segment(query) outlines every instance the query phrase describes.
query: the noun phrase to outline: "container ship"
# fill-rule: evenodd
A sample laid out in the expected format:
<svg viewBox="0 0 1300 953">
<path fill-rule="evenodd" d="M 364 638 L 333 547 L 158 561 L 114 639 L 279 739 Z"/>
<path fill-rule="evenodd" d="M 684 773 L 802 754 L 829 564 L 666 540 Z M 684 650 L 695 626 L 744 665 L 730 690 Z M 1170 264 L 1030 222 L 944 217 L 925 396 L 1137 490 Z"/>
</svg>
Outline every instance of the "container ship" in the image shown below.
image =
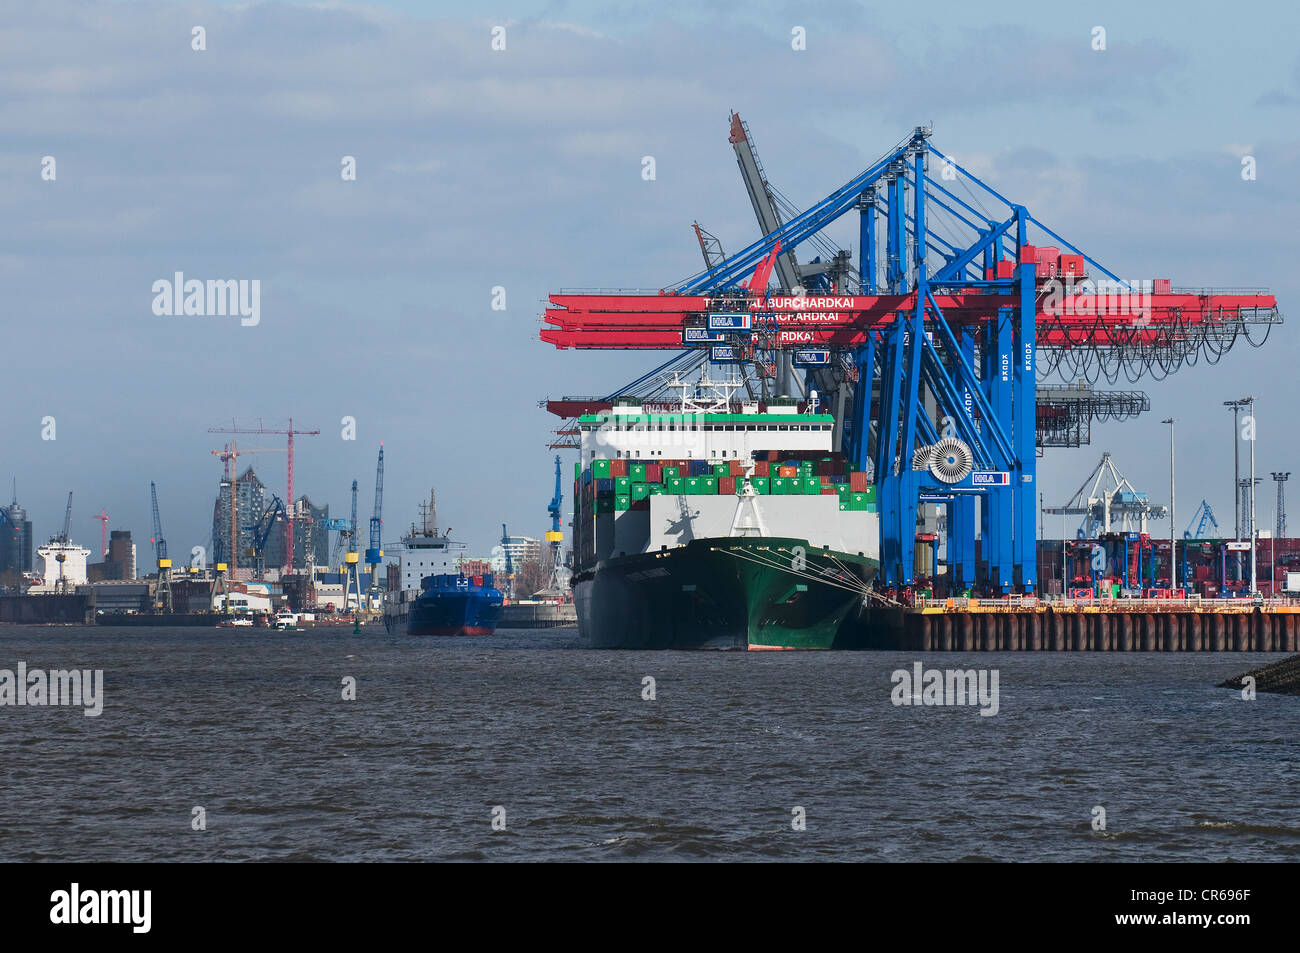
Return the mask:
<svg viewBox="0 0 1300 953">
<path fill-rule="evenodd" d="M 421 522 L 402 538 L 400 549 L 400 588 L 386 594 L 383 616 L 386 629 L 391 633 L 405 630 L 409 635 L 460 636 L 492 635 L 502 612 L 503 597 L 492 575 L 468 575 L 459 571 L 467 546 L 451 538 L 451 529 L 441 534 L 437 527 L 436 500 L 432 489 L 428 503 L 421 503 Z"/>
<path fill-rule="evenodd" d="M 578 417 L 581 458 L 575 467 L 574 573 L 572 582 L 581 640 L 591 647 L 634 649 L 827 649 L 835 647 L 847 620 L 861 612 L 879 566 L 879 521 L 873 485 L 832 448 L 834 417 L 818 412 L 815 393 L 803 407 L 793 398 L 735 403 L 730 399 L 739 382 L 710 382 L 706 376 L 696 383 L 670 382 L 683 392 L 677 412 L 647 413 L 637 399 L 617 399 L 609 411 Z"/>
</svg>

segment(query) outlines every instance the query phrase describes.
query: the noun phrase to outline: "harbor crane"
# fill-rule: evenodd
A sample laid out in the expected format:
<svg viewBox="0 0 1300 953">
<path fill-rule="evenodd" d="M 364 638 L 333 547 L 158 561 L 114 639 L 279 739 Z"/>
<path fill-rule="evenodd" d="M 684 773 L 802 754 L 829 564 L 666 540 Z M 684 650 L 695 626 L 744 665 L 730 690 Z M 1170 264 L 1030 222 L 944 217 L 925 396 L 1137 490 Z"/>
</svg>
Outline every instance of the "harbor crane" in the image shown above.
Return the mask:
<svg viewBox="0 0 1300 953">
<path fill-rule="evenodd" d="M 351 516 L 348 533 L 348 549 L 344 556 L 346 571 L 346 577 L 344 595 L 344 603 L 345 609 L 355 590 L 357 612 L 362 607 L 359 575 L 359 560 L 357 536 L 358 516 L 358 481 L 354 479 L 351 486 Z"/>
<path fill-rule="evenodd" d="M 382 504 L 384 465 L 384 450 L 381 442 L 378 454 L 375 483 L 374 505 L 369 525 L 369 545 L 365 552 L 365 562 L 370 568 L 370 579 L 369 590 L 373 596 L 379 591 L 379 568 L 383 558 L 383 552 L 381 540 L 382 520 Z"/>
<path fill-rule="evenodd" d="M 553 497 L 547 507 L 552 526 L 545 537 L 551 548 L 551 574 L 547 589 L 558 594 L 568 589 L 565 571 L 563 548 L 563 534 L 561 527 L 563 494 L 562 489 L 561 457 L 557 454 L 554 459 L 555 469 L 555 481 Z"/>
<path fill-rule="evenodd" d="M 509 538 L 506 524 L 502 523 L 502 535 L 501 542 L 505 560 L 506 580 L 506 584 L 505 595 L 507 599 L 513 599 L 515 586 L 514 584 L 515 576 L 511 556 L 510 549 L 508 545 Z"/>
<path fill-rule="evenodd" d="M 287 513 L 282 500 L 277 496 L 273 495 L 271 500 L 253 524 L 245 527 L 251 533 L 252 541 L 251 555 L 254 563 L 254 576 L 261 579 L 265 572 L 265 564 L 264 551 L 271 532 L 277 521 L 282 519 L 287 522 Z"/>
<path fill-rule="evenodd" d="M 1183 534 L 1183 539 L 1204 539 L 1208 524 L 1218 531 L 1219 526 L 1209 503 L 1203 499 L 1194 513 L 1187 529 Z M 1195 531 L 1191 528 L 1195 525 Z"/>
<path fill-rule="evenodd" d="M 157 572 L 157 585 L 155 594 L 154 605 L 156 611 L 166 614 L 173 613 L 173 598 L 170 582 L 172 560 L 168 557 L 167 544 L 161 528 L 160 514 L 155 484 L 152 480 L 150 484 L 153 531 L 153 539 Z"/>
<path fill-rule="evenodd" d="M 59 574 L 56 584 L 56 592 L 67 593 L 70 587 L 64 571 L 67 557 L 64 550 L 69 544 L 69 539 L 73 492 L 69 491 L 65 514 L 65 518 L 61 533 L 50 541 L 57 546 L 55 558 L 59 568 Z"/>
</svg>

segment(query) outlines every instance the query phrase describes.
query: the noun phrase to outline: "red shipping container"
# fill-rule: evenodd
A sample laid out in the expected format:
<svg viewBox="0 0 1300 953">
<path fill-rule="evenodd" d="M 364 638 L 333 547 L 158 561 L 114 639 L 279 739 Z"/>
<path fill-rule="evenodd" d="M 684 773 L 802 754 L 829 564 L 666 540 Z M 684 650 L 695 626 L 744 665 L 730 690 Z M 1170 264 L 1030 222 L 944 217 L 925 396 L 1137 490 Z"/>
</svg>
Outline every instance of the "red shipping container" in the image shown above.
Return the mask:
<svg viewBox="0 0 1300 953">
<path fill-rule="evenodd" d="M 1014 278 L 1016 265 L 1015 262 L 1003 260 L 997 263 L 997 279 L 1007 279 Z"/>
<path fill-rule="evenodd" d="M 624 477 L 628 476 L 628 461 L 621 459 L 616 459 L 611 461 L 610 468 L 611 477 Z"/>
<path fill-rule="evenodd" d="M 1171 290 L 1171 279 L 1153 279 L 1153 293 L 1158 294 L 1169 294 Z"/>
<path fill-rule="evenodd" d="M 865 471 L 858 471 L 850 474 L 849 477 L 850 491 L 857 493 L 867 492 L 869 484 L 867 479 L 868 475 Z"/>
<path fill-rule="evenodd" d="M 821 484 L 827 485 L 831 483 L 831 474 L 821 474 L 819 477 Z"/>
<path fill-rule="evenodd" d="M 718 493 L 721 495 L 732 495 L 736 493 L 736 476 L 719 477 L 718 484 Z"/>
<path fill-rule="evenodd" d="M 646 464 L 646 483 L 662 483 L 662 464 Z"/>
<path fill-rule="evenodd" d="M 1060 274 L 1064 277 L 1081 277 L 1084 273 L 1084 263 L 1083 256 L 1079 255 L 1061 255 L 1059 258 L 1059 264 Z"/>
<path fill-rule="evenodd" d="M 734 460 L 730 462 L 730 477 L 743 476 L 745 470 L 745 465 L 742 461 Z"/>
<path fill-rule="evenodd" d="M 1026 244 L 1020 247 L 1020 264 L 1036 264 L 1038 261 L 1038 249 L 1034 246 Z"/>
<path fill-rule="evenodd" d="M 823 495 L 827 495 L 838 496 L 838 491 L 834 487 L 826 486 L 821 489 L 820 494 Z"/>
<path fill-rule="evenodd" d="M 769 463 L 765 460 L 760 460 L 755 462 L 755 476 L 760 477 L 769 477 Z"/>
</svg>

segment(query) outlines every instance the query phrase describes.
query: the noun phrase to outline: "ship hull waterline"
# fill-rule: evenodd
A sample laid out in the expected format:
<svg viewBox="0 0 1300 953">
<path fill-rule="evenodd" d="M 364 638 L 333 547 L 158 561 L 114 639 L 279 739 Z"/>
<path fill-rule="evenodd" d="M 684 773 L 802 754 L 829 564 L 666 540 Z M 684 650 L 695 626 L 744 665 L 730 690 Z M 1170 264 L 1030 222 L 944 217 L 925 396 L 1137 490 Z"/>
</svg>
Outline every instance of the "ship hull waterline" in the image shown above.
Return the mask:
<svg viewBox="0 0 1300 953">
<path fill-rule="evenodd" d="M 573 587 L 580 637 L 589 647 L 625 649 L 729 649 L 755 651 L 834 649 L 845 621 L 862 607 L 862 592 L 874 579 L 879 563 L 868 557 L 809 547 L 806 540 L 770 537 L 744 538 L 698 539 L 675 549 L 608 559 L 574 576 Z"/>
</svg>

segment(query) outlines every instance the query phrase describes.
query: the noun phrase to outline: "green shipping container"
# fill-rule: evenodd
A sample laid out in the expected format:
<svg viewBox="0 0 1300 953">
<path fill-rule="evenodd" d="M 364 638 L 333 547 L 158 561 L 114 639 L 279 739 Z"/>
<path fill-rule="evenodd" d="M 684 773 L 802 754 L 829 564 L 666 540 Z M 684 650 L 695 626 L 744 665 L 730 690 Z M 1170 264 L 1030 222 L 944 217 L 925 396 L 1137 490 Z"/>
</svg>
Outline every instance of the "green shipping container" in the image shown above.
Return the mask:
<svg viewBox="0 0 1300 953">
<path fill-rule="evenodd" d="M 821 484 L 820 479 L 814 476 L 803 477 L 800 481 L 802 491 L 804 495 L 820 495 L 823 484 Z"/>
<path fill-rule="evenodd" d="M 860 495 L 865 496 L 867 502 L 873 504 L 877 502 L 876 491 L 876 487 L 873 485 L 869 485 L 864 493 Z"/>
<path fill-rule="evenodd" d="M 614 505 L 615 512 L 622 511 L 630 510 L 631 499 L 630 495 L 624 494 L 619 494 L 615 496 Z"/>
<path fill-rule="evenodd" d="M 670 477 L 665 480 L 665 485 L 670 493 L 675 495 L 679 495 L 686 492 L 685 485 L 685 478 L 679 476 L 675 477 Z"/>
<path fill-rule="evenodd" d="M 616 494 L 629 494 L 632 482 L 630 477 L 614 477 L 614 489 Z"/>
<path fill-rule="evenodd" d="M 789 481 L 795 478 L 781 477 L 769 477 L 770 493 L 773 495 L 784 495 L 789 492 L 787 488 Z"/>
<path fill-rule="evenodd" d="M 607 459 L 595 459 L 592 463 L 592 471 L 594 479 L 608 478 L 611 476 L 610 469 L 611 461 Z"/>
<path fill-rule="evenodd" d="M 712 474 L 715 476 L 727 476 L 730 472 L 729 464 L 723 463 L 712 464 Z"/>
<path fill-rule="evenodd" d="M 679 467 L 675 466 L 665 466 L 663 469 L 663 477 L 665 481 L 671 478 L 676 478 L 681 476 Z"/>
<path fill-rule="evenodd" d="M 700 478 L 704 485 L 702 492 L 708 494 L 716 494 L 718 491 L 718 476 L 707 476 Z"/>
<path fill-rule="evenodd" d="M 763 477 L 752 477 L 750 483 L 756 493 L 760 495 L 769 495 L 771 491 L 770 488 L 770 479 Z"/>
<path fill-rule="evenodd" d="M 649 495 L 662 495 L 664 491 L 664 488 L 662 484 L 646 484 L 649 488 Z"/>
<path fill-rule="evenodd" d="M 575 481 L 580 481 L 582 476 L 582 466 L 580 461 L 575 461 Z"/>
<path fill-rule="evenodd" d="M 646 469 L 645 464 L 638 463 L 632 464 L 629 468 L 629 478 L 633 484 L 645 482 L 646 474 Z"/>
<path fill-rule="evenodd" d="M 638 501 L 647 499 L 650 494 L 650 485 L 643 483 L 636 483 L 634 482 L 631 487 L 631 492 L 630 496 L 633 501 Z"/>
</svg>

